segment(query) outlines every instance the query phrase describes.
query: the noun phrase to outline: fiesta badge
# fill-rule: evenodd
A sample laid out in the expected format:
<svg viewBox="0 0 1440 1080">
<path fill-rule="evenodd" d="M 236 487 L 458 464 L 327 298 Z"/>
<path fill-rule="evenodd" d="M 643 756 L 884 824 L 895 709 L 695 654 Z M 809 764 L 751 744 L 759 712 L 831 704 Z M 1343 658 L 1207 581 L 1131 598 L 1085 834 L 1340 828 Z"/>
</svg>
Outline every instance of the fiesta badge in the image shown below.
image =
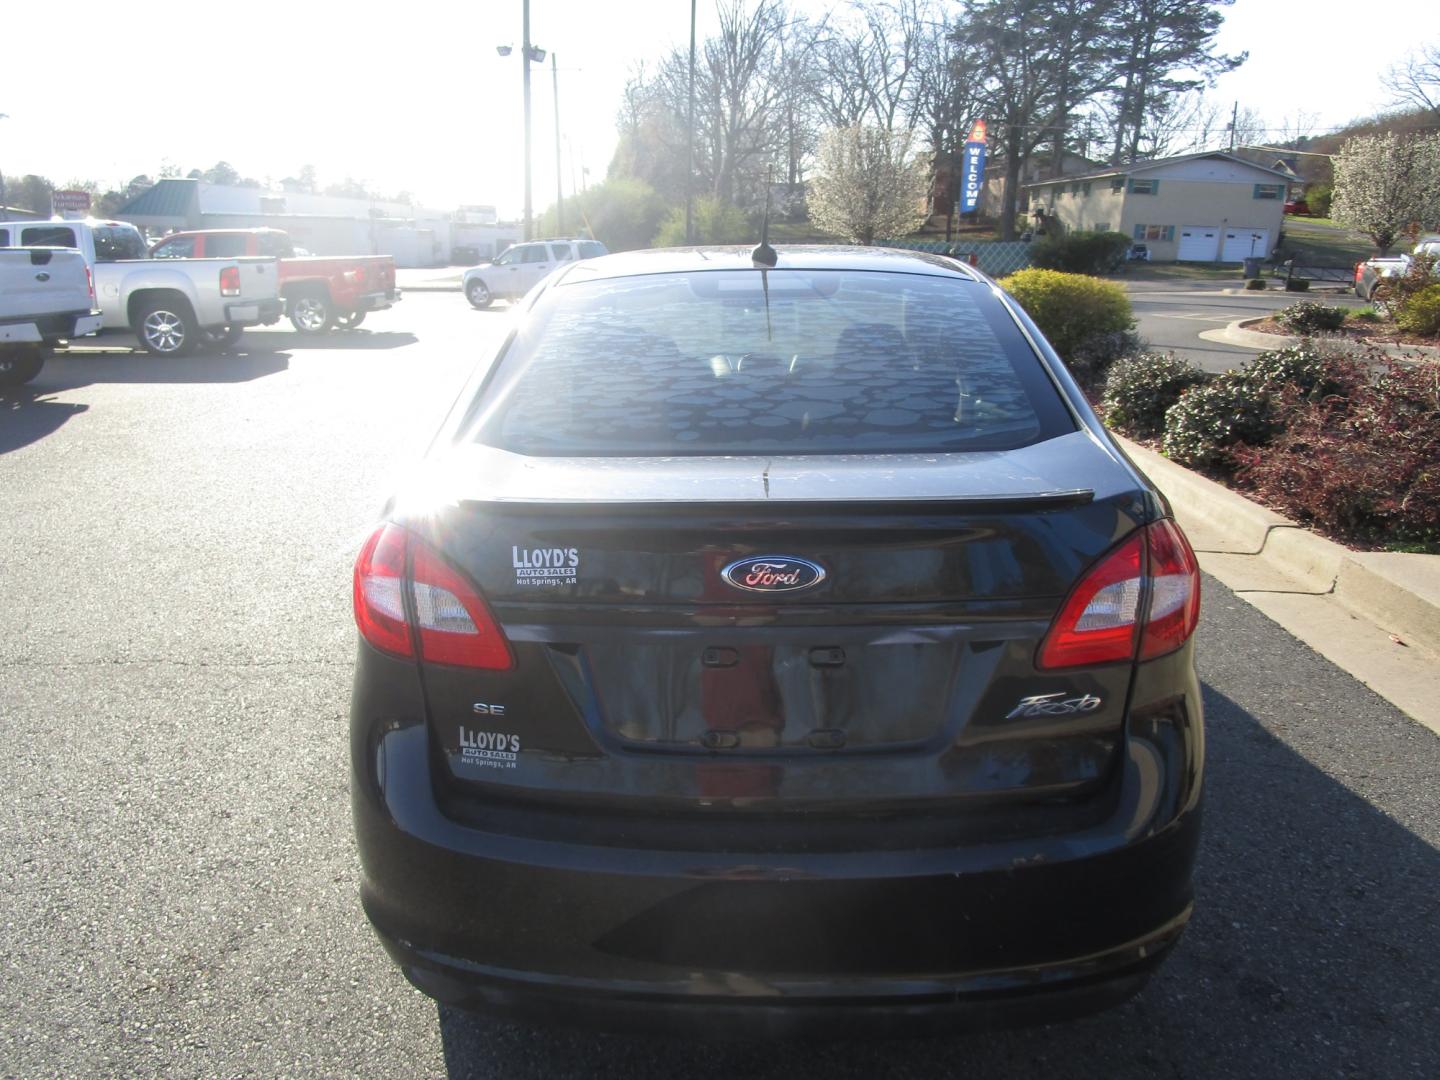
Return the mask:
<svg viewBox="0 0 1440 1080">
<path fill-rule="evenodd" d="M 727 565 L 720 572 L 727 584 L 745 591 L 769 593 L 790 592 L 806 589 L 821 583 L 827 577 L 824 568 L 812 561 L 790 556 L 766 555 L 738 560 Z"/>
</svg>

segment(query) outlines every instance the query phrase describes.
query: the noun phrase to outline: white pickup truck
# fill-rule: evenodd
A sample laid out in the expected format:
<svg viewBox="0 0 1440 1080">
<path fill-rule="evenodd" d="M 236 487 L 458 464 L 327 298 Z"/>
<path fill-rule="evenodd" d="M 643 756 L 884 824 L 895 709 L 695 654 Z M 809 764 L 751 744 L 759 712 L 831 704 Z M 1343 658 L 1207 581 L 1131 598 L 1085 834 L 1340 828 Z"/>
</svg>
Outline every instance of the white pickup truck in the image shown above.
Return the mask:
<svg viewBox="0 0 1440 1080">
<path fill-rule="evenodd" d="M 202 345 L 219 346 L 236 342 L 246 326 L 275 323 L 284 312 L 279 290 L 278 261 L 275 257 L 243 257 L 179 260 L 146 259 L 146 242 L 136 227 L 122 221 L 56 220 L 0 223 L 0 246 L 76 248 L 91 266 L 97 300 L 103 315 L 103 333 L 134 332 L 143 348 L 156 355 L 183 356 Z"/>
<path fill-rule="evenodd" d="M 1404 276 L 1411 267 L 1414 256 L 1425 255 L 1440 258 L 1440 235 L 1427 235 L 1419 240 L 1412 252 L 1396 256 L 1375 258 L 1358 263 L 1355 268 L 1354 289 L 1357 297 L 1366 300 L 1374 299 L 1375 290 L 1387 279 Z"/>
<path fill-rule="evenodd" d="M 103 316 L 96 308 L 90 272 L 83 256 L 76 250 L 44 248 L 20 249 L 0 248 L 0 387 L 21 385 L 37 376 L 56 343 L 99 330 Z"/>
</svg>

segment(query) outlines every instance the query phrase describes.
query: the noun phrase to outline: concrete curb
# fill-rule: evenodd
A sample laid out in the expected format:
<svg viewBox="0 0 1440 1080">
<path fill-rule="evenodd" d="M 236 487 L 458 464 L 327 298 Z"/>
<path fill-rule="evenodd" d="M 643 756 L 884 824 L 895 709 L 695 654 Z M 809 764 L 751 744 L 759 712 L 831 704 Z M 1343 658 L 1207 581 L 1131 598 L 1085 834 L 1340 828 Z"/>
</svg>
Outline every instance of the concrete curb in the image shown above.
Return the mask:
<svg viewBox="0 0 1440 1080">
<path fill-rule="evenodd" d="M 1303 339 L 1297 336 L 1273 334 L 1255 331 L 1247 328 L 1264 320 L 1267 316 L 1232 321 L 1222 329 L 1202 331 L 1199 336 L 1203 339 L 1236 346 L 1261 350 L 1281 349 L 1299 344 Z M 1440 358 L 1440 346 L 1378 344 L 1374 346 L 1387 355 L 1403 358 Z"/>
<path fill-rule="evenodd" d="M 1218 552 L 1254 556 L 1312 594 L 1330 594 L 1351 613 L 1406 642 L 1440 656 L 1440 555 L 1376 552 L 1356 552 L 1309 531 L 1289 519 L 1118 435 L 1122 447 L 1170 500 L 1178 518 L 1198 519 L 1223 541 L 1212 549 Z"/>
</svg>

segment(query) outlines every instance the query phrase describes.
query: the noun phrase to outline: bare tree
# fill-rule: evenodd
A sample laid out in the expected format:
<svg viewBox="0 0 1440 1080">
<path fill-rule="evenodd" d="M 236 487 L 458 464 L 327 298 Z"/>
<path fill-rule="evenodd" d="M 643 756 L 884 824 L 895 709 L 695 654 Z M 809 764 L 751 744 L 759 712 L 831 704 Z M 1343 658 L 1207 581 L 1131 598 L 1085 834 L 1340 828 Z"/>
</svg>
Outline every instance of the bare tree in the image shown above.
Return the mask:
<svg viewBox="0 0 1440 1080">
<path fill-rule="evenodd" d="M 817 56 L 820 75 L 817 100 L 825 121 L 835 126 L 853 126 L 862 123 L 874 124 L 888 131 L 913 123 L 919 68 L 939 14 L 930 0 L 851 0 L 846 13 L 830 21 L 818 45 Z"/>
<path fill-rule="evenodd" d="M 1440 120 L 1440 44 L 1431 44 L 1423 47 L 1404 62 L 1391 67 L 1383 81 L 1392 94 L 1392 102 L 1398 106 L 1427 110 Z"/>
<path fill-rule="evenodd" d="M 901 236 L 914 231 L 925 219 L 924 201 L 928 186 L 925 165 L 912 155 L 912 134 L 904 131 L 887 131 L 877 126 L 855 126 L 833 130 L 823 138 L 809 196 L 810 218 L 818 227 L 862 244 L 871 244 L 878 238 Z"/>
</svg>

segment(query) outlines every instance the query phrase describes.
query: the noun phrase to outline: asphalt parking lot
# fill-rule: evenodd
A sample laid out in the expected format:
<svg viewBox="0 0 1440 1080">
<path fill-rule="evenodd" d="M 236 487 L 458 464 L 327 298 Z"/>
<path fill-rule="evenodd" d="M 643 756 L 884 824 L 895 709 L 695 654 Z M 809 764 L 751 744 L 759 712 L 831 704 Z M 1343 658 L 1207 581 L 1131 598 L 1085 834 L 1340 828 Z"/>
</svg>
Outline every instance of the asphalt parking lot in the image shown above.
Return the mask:
<svg viewBox="0 0 1440 1080">
<path fill-rule="evenodd" d="M 359 909 L 347 795 L 346 717 L 353 642 L 350 564 L 398 468 L 421 451 L 473 361 L 505 331 L 506 308 L 472 312 L 457 293 L 416 294 L 352 332 L 309 343 L 285 327 L 250 333 L 236 353 L 169 361 L 116 351 L 57 359 L 27 388 L 0 397 L 0 887 L 0 1076 L 907 1077 L 1083 1078 L 1426 1077 L 1440 1076 L 1440 741 L 1207 578 L 1199 651 L 1210 722 L 1207 824 L 1198 871 L 1195 920 L 1175 955 L 1140 997 L 1116 1011 L 1065 1026 L 909 1043 L 707 1044 L 514 1027 L 441 1009 L 411 990 L 376 944 Z"/>
</svg>

